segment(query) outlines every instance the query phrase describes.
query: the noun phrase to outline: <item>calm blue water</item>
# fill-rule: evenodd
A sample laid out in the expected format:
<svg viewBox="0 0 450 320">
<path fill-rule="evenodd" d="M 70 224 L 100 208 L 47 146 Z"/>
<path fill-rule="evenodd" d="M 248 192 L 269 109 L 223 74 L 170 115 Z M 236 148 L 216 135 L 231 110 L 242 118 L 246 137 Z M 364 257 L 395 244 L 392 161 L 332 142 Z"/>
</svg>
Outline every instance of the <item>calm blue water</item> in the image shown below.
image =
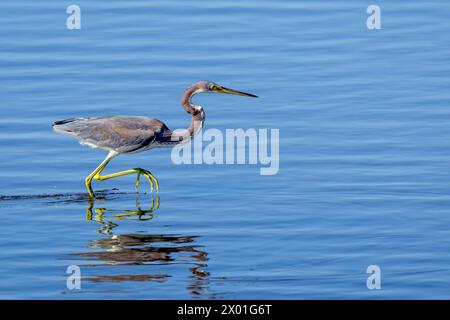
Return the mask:
<svg viewBox="0 0 450 320">
<path fill-rule="evenodd" d="M 303 299 L 322 298 L 390 299 L 397 298 L 450 298 L 450 27 L 448 2 L 376 1 L 382 11 L 382 30 L 369 31 L 366 26 L 366 9 L 373 1 L 225 1 L 75 1 L 82 9 L 82 30 L 66 30 L 66 8 L 70 3 L 25 0 L 0 3 L 0 175 L 1 195 L 13 197 L 0 200 L 0 298 L 102 299 L 249 298 Z M 109 190 L 105 199 L 90 203 L 77 195 L 47 198 L 14 196 L 85 192 L 84 177 L 96 167 L 106 154 L 79 145 L 75 139 L 55 134 L 51 128 L 52 121 L 76 116 L 125 115 L 147 115 L 161 119 L 171 128 L 187 126 L 190 120 L 178 104 L 183 89 L 201 78 L 258 95 L 258 99 L 209 94 L 195 98 L 207 113 L 206 128 L 280 128 L 280 172 L 273 176 L 260 176 L 258 165 L 173 165 L 168 149 L 117 157 L 106 170 L 113 172 L 141 166 L 152 170 L 162 183 L 159 198 L 144 194 L 135 195 L 133 176 L 93 183 L 96 190 Z M 373 264 L 380 266 L 382 290 L 368 290 L 366 268 Z M 80 290 L 68 290 L 66 283 L 68 265 L 79 265 L 82 278 Z"/>
</svg>

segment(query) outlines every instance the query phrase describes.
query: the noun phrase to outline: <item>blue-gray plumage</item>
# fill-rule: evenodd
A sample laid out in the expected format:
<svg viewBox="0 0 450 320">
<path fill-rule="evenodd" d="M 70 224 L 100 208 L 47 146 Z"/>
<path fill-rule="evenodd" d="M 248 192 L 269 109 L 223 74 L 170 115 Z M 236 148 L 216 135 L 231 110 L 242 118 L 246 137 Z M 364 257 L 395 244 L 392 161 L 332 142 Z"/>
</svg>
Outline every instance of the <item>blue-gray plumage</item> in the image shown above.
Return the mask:
<svg viewBox="0 0 450 320">
<path fill-rule="evenodd" d="M 181 100 L 183 108 L 190 114 L 192 118 L 190 126 L 186 130 L 173 132 L 160 120 L 142 116 L 116 116 L 89 118 L 73 118 L 54 122 L 53 127 L 55 131 L 67 134 L 78 138 L 81 144 L 109 151 L 108 155 L 102 163 L 84 180 L 90 196 L 95 197 L 91 185 L 92 178 L 100 181 L 133 173 L 137 173 L 136 188 L 140 182 L 140 175 L 146 176 L 153 192 L 154 185 L 159 191 L 159 182 L 150 171 L 140 168 L 132 169 L 112 174 L 104 175 L 99 175 L 112 158 L 122 153 L 131 153 L 140 152 L 158 147 L 172 146 L 186 141 L 195 136 L 203 126 L 205 118 L 203 108 L 192 103 L 191 99 L 193 95 L 203 92 L 214 92 L 256 97 L 255 95 L 225 88 L 210 81 L 200 81 L 185 90 Z"/>
<path fill-rule="evenodd" d="M 56 131 L 68 134 L 76 137 L 80 139 L 80 143 L 89 146 L 110 151 L 115 151 L 119 153 L 125 153 L 138 152 L 147 150 L 158 141 L 169 141 L 172 133 L 166 125 L 159 120 L 141 116 L 111 116 L 109 117 L 87 118 L 77 118 L 64 120 L 59 122 L 55 122 L 54 127 Z"/>
</svg>

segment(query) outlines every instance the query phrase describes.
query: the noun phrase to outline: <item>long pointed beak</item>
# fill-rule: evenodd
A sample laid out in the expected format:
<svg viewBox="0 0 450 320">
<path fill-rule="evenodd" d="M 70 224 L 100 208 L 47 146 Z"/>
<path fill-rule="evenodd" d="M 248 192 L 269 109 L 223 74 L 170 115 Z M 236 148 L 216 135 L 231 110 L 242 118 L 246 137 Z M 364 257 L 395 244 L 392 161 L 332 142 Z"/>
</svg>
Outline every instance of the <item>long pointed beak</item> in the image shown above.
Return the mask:
<svg viewBox="0 0 450 320">
<path fill-rule="evenodd" d="M 257 96 L 252 94 L 239 91 L 234 90 L 219 86 L 214 86 L 212 90 L 215 92 L 229 94 L 239 95 L 243 96 L 254 97 L 256 98 Z"/>
</svg>

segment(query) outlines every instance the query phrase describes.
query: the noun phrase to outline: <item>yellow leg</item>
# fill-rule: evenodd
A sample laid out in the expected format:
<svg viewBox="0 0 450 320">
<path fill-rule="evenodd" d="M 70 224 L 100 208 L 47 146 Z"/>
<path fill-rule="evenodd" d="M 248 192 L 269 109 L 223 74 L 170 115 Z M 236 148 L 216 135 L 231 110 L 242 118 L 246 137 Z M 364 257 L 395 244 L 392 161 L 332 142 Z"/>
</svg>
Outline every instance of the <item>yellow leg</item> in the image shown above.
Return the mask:
<svg viewBox="0 0 450 320">
<path fill-rule="evenodd" d="M 140 184 L 140 175 L 142 175 L 147 178 L 149 182 L 151 187 L 151 192 L 155 188 L 157 192 L 158 190 L 159 192 L 159 185 L 158 181 L 150 171 L 140 168 L 136 168 L 128 170 L 127 170 L 111 174 L 109 174 L 101 176 L 99 171 L 93 178 L 96 180 L 101 181 L 126 175 L 135 173 L 137 174 L 136 183 L 136 188 L 138 188 Z"/>
<path fill-rule="evenodd" d="M 118 155 L 119 154 L 113 151 L 110 151 L 107 156 L 99 166 L 90 174 L 86 177 L 85 182 L 86 187 L 91 198 L 95 198 L 95 195 L 92 189 L 91 184 L 93 178 L 104 169 L 109 162 L 112 158 Z"/>
<path fill-rule="evenodd" d="M 90 197 L 95 197 L 94 193 L 91 186 L 92 179 L 99 181 L 101 181 L 113 178 L 135 173 L 137 174 L 136 183 L 136 188 L 138 188 L 140 184 L 140 175 L 145 176 L 149 182 L 151 187 L 152 192 L 156 187 L 156 191 L 159 191 L 159 183 L 155 176 L 149 171 L 141 168 L 136 168 L 132 169 L 111 174 L 103 175 L 99 175 L 104 169 L 112 158 L 118 155 L 115 151 L 111 151 L 102 163 L 87 177 L 85 181 Z"/>
</svg>

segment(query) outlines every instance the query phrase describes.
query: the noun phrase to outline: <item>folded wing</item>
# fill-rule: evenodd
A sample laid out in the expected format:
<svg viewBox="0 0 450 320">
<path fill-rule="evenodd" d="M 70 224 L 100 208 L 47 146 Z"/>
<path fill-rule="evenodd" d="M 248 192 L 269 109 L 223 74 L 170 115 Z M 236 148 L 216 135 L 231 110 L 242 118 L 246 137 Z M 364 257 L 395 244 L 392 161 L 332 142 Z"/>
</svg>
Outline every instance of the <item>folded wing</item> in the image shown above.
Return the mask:
<svg viewBox="0 0 450 320">
<path fill-rule="evenodd" d="M 80 141 L 80 143 L 91 147 L 109 150 L 113 150 L 120 153 L 126 153 L 143 151 L 149 149 L 154 141 L 159 138 L 169 134 L 170 130 L 166 127 L 164 123 L 156 119 L 139 116 L 114 116 L 110 117 L 86 118 L 76 118 L 57 121 L 53 124 L 53 128 L 58 132 L 68 134 L 77 137 Z"/>
</svg>

